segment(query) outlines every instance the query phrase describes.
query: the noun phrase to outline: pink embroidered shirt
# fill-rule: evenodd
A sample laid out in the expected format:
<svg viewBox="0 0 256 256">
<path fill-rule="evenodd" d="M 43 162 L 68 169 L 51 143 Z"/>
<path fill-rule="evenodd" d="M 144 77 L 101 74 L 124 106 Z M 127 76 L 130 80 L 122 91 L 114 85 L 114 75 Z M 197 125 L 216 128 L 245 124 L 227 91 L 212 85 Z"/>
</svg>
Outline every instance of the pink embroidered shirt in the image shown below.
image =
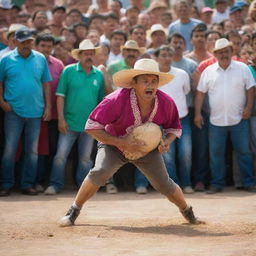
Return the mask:
<svg viewBox="0 0 256 256">
<path fill-rule="evenodd" d="M 114 136 L 120 137 L 130 133 L 134 127 L 138 126 L 146 122 L 152 122 L 162 127 L 165 134 L 171 133 L 179 137 L 181 136 L 181 126 L 177 109 L 175 104 L 171 97 L 159 90 L 157 92 L 154 107 L 148 119 L 142 122 L 140 111 L 137 102 L 137 98 L 133 89 L 119 89 L 107 96 L 105 98 L 93 111 L 90 115 L 85 126 L 85 130 L 103 129 L 111 135 Z"/>
</svg>

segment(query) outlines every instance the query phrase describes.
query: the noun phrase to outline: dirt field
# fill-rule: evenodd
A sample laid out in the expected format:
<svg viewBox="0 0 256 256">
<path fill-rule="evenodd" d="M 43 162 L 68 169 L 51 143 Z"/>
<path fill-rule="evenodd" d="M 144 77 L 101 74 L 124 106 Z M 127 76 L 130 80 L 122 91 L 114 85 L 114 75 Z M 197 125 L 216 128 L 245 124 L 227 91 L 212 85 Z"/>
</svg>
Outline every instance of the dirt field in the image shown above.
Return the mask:
<svg viewBox="0 0 256 256">
<path fill-rule="evenodd" d="M 9 198 L 0 198 L 0 218 L 1 222 L 0 233 L 0 255 L 5 256 L 19 255 L 31 256 L 51 255 L 72 256 L 76 255 L 91 256 L 198 256 L 204 255 L 211 256 L 256 256 L 256 194 L 228 190 L 224 193 L 213 195 L 207 195 L 203 193 L 197 193 L 185 197 L 192 204 L 196 213 L 203 219 L 207 221 L 207 225 L 195 226 L 186 224 L 176 207 L 170 203 L 158 193 L 154 192 L 142 196 L 131 192 L 121 193 L 114 195 L 109 195 L 102 192 L 98 193 L 84 208 L 77 221 L 77 225 L 73 227 L 61 228 L 56 225 L 57 219 L 65 213 L 75 195 L 75 191 L 66 191 L 56 196 L 47 196 L 42 195 L 34 197 L 25 196 L 14 192 Z"/>
</svg>

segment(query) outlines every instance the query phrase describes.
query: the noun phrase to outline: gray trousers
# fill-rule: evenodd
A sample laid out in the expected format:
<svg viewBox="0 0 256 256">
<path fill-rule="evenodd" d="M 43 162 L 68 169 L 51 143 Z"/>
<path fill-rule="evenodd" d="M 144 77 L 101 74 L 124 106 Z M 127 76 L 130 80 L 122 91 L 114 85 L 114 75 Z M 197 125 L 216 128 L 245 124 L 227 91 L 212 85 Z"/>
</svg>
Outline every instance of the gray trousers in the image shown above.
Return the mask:
<svg viewBox="0 0 256 256">
<path fill-rule="evenodd" d="M 147 178 L 153 187 L 162 194 L 167 196 L 175 192 L 176 184 L 169 176 L 166 169 L 163 158 L 158 149 L 153 150 L 145 156 L 139 159 L 131 161 L 125 158 L 115 147 L 108 145 L 103 145 L 101 144 L 98 149 L 95 165 L 90 171 L 87 176 L 94 185 L 100 186 L 104 186 L 107 180 L 115 174 L 118 170 L 122 166 L 127 163 L 131 163 L 135 165 Z"/>
</svg>

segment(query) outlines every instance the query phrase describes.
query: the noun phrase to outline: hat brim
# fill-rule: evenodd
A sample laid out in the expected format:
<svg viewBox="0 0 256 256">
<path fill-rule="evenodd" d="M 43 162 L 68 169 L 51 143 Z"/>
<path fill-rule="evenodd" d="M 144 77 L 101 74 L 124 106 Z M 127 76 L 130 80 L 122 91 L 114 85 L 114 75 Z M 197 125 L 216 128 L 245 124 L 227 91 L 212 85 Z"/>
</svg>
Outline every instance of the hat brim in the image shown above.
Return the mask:
<svg viewBox="0 0 256 256">
<path fill-rule="evenodd" d="M 226 48 L 231 47 L 233 48 L 233 45 L 230 41 L 230 43 L 223 47 L 219 48 L 214 48 L 213 51 L 214 52 L 221 50 Z"/>
<path fill-rule="evenodd" d="M 34 40 L 35 39 L 31 36 L 27 37 L 26 37 L 22 39 L 16 39 L 17 41 L 22 42 L 30 40 Z"/>
<path fill-rule="evenodd" d="M 95 53 L 96 55 L 100 53 L 101 51 L 101 47 L 94 47 L 96 48 L 81 49 L 74 49 L 71 51 L 71 55 L 74 59 L 79 60 L 79 53 L 83 51 L 91 50 L 95 50 Z"/>
<path fill-rule="evenodd" d="M 139 48 L 135 48 L 129 47 L 121 46 L 121 51 L 126 49 L 129 50 L 130 49 L 131 50 L 135 50 L 139 51 L 141 55 L 145 53 L 146 49 L 146 48 L 143 47 Z"/>
<path fill-rule="evenodd" d="M 159 82 L 158 87 L 160 87 L 170 82 L 174 77 L 174 76 L 168 73 L 161 72 L 157 72 L 140 70 L 130 69 L 125 69 L 127 70 L 122 70 L 114 74 L 112 78 L 113 78 L 113 83 L 117 86 L 123 88 L 131 88 L 131 83 L 134 77 L 138 76 L 139 75 L 147 75 L 145 74 L 153 75 L 157 75 L 159 78 Z"/>
</svg>

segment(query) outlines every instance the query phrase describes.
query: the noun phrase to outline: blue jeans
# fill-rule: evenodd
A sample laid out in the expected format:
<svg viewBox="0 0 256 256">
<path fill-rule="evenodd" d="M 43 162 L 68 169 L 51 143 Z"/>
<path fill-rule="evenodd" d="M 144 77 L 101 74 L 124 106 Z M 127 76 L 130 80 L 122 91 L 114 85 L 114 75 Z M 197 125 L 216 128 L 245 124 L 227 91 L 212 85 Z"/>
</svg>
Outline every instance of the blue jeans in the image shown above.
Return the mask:
<svg viewBox="0 0 256 256">
<path fill-rule="evenodd" d="M 68 131 L 67 135 L 60 132 L 58 141 L 57 152 L 54 158 L 53 163 L 52 171 L 51 173 L 49 186 L 54 186 L 57 191 L 59 191 L 63 188 L 64 184 L 64 177 L 65 171 L 64 173 L 67 158 L 72 148 L 72 147 L 76 140 L 78 141 L 78 164 L 76 172 L 76 182 L 79 187 L 93 165 L 93 163 L 91 159 L 91 155 L 93 147 L 93 142 L 94 142 L 93 138 L 84 132 L 80 132 Z"/>
<path fill-rule="evenodd" d="M 149 184 L 149 182 L 143 173 L 137 168 L 135 168 L 134 175 L 135 173 L 134 179 L 135 179 L 134 183 L 135 181 L 135 186 L 136 188 L 141 187 L 147 187 Z"/>
<path fill-rule="evenodd" d="M 254 185 L 253 168 L 253 163 L 252 154 L 249 147 L 249 124 L 248 120 L 242 120 L 239 124 L 231 126 L 226 126 L 222 127 L 209 124 L 209 136 L 210 154 L 211 180 L 211 186 L 218 188 L 222 188 L 225 184 L 225 178 L 226 174 L 225 165 L 225 155 L 226 141 L 228 134 L 230 134 L 233 147 L 236 152 L 237 156 L 238 164 L 240 169 L 242 182 L 245 187 Z"/>
<path fill-rule="evenodd" d="M 191 175 L 192 157 L 192 148 L 191 133 L 190 120 L 188 116 L 187 116 L 179 120 L 181 121 L 182 129 L 182 135 L 180 139 L 176 139 L 170 146 L 170 148 L 168 152 L 167 152 L 163 155 L 166 166 L 168 172 L 170 177 L 183 188 L 186 187 L 191 186 L 191 180 L 190 173 Z M 176 168 L 176 152 L 177 150 L 177 154 L 179 166 L 179 178 L 178 178 Z"/>
<path fill-rule="evenodd" d="M 40 130 L 40 126 L 41 118 L 25 118 L 18 116 L 15 112 L 11 111 L 5 113 L 5 146 L 3 155 L 2 159 L 1 172 L 1 187 L 5 189 L 9 189 L 13 187 L 15 182 L 14 171 L 15 162 L 17 147 L 20 137 L 24 128 L 24 156 L 22 169 L 21 182 L 21 188 L 25 189 L 33 187 L 35 184 L 37 168 L 38 150 L 38 142 Z"/>
</svg>

